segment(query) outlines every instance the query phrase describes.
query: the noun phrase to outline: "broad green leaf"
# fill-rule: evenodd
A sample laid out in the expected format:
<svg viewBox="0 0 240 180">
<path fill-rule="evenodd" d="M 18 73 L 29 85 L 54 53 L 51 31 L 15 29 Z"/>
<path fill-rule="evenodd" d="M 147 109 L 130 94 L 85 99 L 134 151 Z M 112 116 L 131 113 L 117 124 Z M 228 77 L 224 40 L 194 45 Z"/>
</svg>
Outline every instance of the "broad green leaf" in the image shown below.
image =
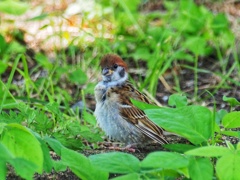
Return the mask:
<svg viewBox="0 0 240 180">
<path fill-rule="evenodd" d="M 74 83 L 76 83 L 80 85 L 85 84 L 87 80 L 88 79 L 86 74 L 80 69 L 76 69 L 76 70 L 71 73 L 70 72 L 69 79 L 70 81 Z"/>
<path fill-rule="evenodd" d="M 53 149 L 56 154 L 60 156 L 61 154 L 61 150 L 64 146 L 57 140 L 49 137 L 47 135 L 43 140 L 48 143 L 51 148 Z"/>
<path fill-rule="evenodd" d="M 208 108 L 200 106 L 185 106 L 187 107 L 175 108 L 169 108 L 153 109 L 145 110 L 145 112 L 150 119 L 156 123 L 156 124 L 170 132 L 176 133 L 177 134 L 186 138 L 194 144 L 196 145 L 205 142 L 209 141 L 208 140 L 211 136 L 212 128 L 213 130 L 212 123 L 213 119 L 212 118 L 212 114 L 210 110 Z"/>
<path fill-rule="evenodd" d="M 187 100 L 186 96 L 182 96 L 178 94 L 174 94 L 170 96 L 168 101 L 168 105 L 171 106 L 176 106 L 177 108 L 182 107 L 187 105 Z"/>
<path fill-rule="evenodd" d="M 190 155 L 196 156 L 213 157 L 217 157 L 222 156 L 231 152 L 228 148 L 224 147 L 216 146 L 204 146 L 206 147 L 202 147 L 191 150 L 186 152 L 185 154 Z"/>
<path fill-rule="evenodd" d="M 35 58 L 38 63 L 38 64 L 47 69 L 50 70 L 53 68 L 53 63 L 49 60 L 47 56 L 41 53 L 37 53 L 35 56 Z"/>
<path fill-rule="evenodd" d="M 108 173 L 105 172 L 100 170 L 99 171 L 100 167 L 95 167 L 91 164 L 89 159 L 83 155 L 77 152 L 66 148 L 62 148 L 61 151 L 61 158 L 64 164 L 68 166 L 77 176 L 83 180 L 96 180 L 94 179 L 104 180 L 108 178 Z"/>
<path fill-rule="evenodd" d="M 169 169 L 173 169 L 175 170 L 181 168 L 187 167 L 189 163 L 189 161 L 187 157 L 183 155 L 177 153 L 169 152 L 154 152 L 147 155 L 147 156 L 141 163 L 141 167 L 144 168 L 158 168 Z"/>
<path fill-rule="evenodd" d="M 187 61 L 192 62 L 194 62 L 194 58 L 193 55 L 181 50 L 179 50 L 177 51 L 172 54 L 173 58 L 174 59 Z"/>
<path fill-rule="evenodd" d="M 9 63 L 5 62 L 0 61 L 0 74 L 4 73 L 8 66 L 8 64 Z M 0 52 L 1 54 L 1 49 Z M 0 43 L 1 43 L 1 42 L 0 41 Z"/>
<path fill-rule="evenodd" d="M 240 138 L 240 131 L 221 131 L 221 134 L 228 135 L 226 136 L 231 136 L 235 137 Z"/>
<path fill-rule="evenodd" d="M 193 37 L 189 38 L 184 42 L 183 47 L 184 47 L 189 50 L 194 54 L 198 56 L 199 55 L 203 55 L 207 54 L 206 48 L 207 42 L 203 37 L 194 36 L 196 37 Z"/>
<path fill-rule="evenodd" d="M 156 105 L 145 103 L 144 102 L 133 99 L 131 99 L 131 101 L 134 105 L 135 106 L 142 110 L 151 109 L 159 109 L 160 107 Z"/>
<path fill-rule="evenodd" d="M 181 168 L 176 171 L 182 174 L 187 178 L 190 178 L 189 171 L 188 167 L 183 167 L 185 168 Z"/>
<path fill-rule="evenodd" d="M 96 119 L 94 115 L 90 113 L 85 110 L 83 111 L 83 115 L 84 121 L 85 121 L 90 124 L 92 125 L 96 125 Z"/>
<path fill-rule="evenodd" d="M 225 115 L 228 113 L 225 109 L 220 109 L 220 110 L 216 112 L 216 119 L 215 120 L 218 125 L 220 125 L 220 123 Z"/>
<path fill-rule="evenodd" d="M 214 17 L 214 18 L 211 24 L 211 27 L 216 34 L 222 32 L 220 31 L 225 31 L 229 29 L 229 24 L 230 24 L 228 20 L 228 19 L 225 14 L 221 13 L 220 13 L 215 16 Z"/>
<path fill-rule="evenodd" d="M 205 158 L 200 158 L 192 157 L 194 158 L 190 158 L 189 168 L 189 172 L 191 179 L 196 180 L 204 180 L 212 179 L 213 177 L 213 166 L 210 160 L 211 159 Z"/>
<path fill-rule="evenodd" d="M 4 122 L 1 122 L 2 118 L 1 114 L 2 115 L 3 114 L 8 114 L 4 112 L 3 111 L 0 115 L 0 120 L 1 118 L 0 123 L 0 133 L 1 135 L 3 131 L 5 126 L 8 125 Z"/>
<path fill-rule="evenodd" d="M 188 144 L 166 144 L 164 145 L 163 146 L 163 147 L 172 151 L 177 151 L 175 152 L 183 153 L 189 150 L 197 148 L 198 147 Z"/>
<path fill-rule="evenodd" d="M 16 158 L 9 161 L 9 162 L 14 168 L 17 174 L 21 176 L 23 178 L 28 180 L 32 180 L 33 178 L 33 176 L 36 171 L 36 170 L 38 167 L 32 162 L 22 158 Z"/>
<path fill-rule="evenodd" d="M 2 160 L 0 160 L 0 179 L 5 180 L 6 179 L 7 169 L 6 165 L 6 161 Z"/>
<path fill-rule="evenodd" d="M 18 158 L 22 158 L 35 164 L 37 168 L 35 170 L 36 172 L 41 173 L 43 168 L 43 153 L 39 141 L 35 138 L 33 134 L 28 131 L 25 127 L 18 124 L 13 123 L 11 124 L 6 125 L 2 135 L 2 139 L 0 141 L 4 146 L 6 146 L 13 156 L 14 157 Z"/>
<path fill-rule="evenodd" d="M 34 132 L 32 132 L 38 140 L 40 142 L 43 153 L 44 162 L 43 163 L 43 168 L 44 172 L 49 173 L 52 171 L 53 166 L 52 159 L 49 152 L 50 152 L 50 151 L 46 143 L 41 137 L 40 135 Z"/>
<path fill-rule="evenodd" d="M 231 142 L 227 140 L 226 141 L 227 147 L 231 150 L 235 150 L 235 148 Z"/>
<path fill-rule="evenodd" d="M 240 127 L 240 111 L 234 111 L 236 112 L 232 112 L 227 114 L 223 117 L 222 123 L 225 128 L 236 128 Z"/>
<path fill-rule="evenodd" d="M 112 152 L 110 153 L 105 153 L 101 154 L 93 155 L 89 157 L 91 162 L 94 166 L 98 167 L 102 170 L 107 172 L 124 174 L 125 173 L 129 173 L 138 172 L 140 169 L 139 163 L 140 163 L 138 159 L 134 156 L 133 155 L 121 152 Z"/>
<path fill-rule="evenodd" d="M 19 1 L 9 0 L 4 0 L 6 1 L 1 1 L 0 4 L 0 12 L 6 13 L 14 15 L 20 15 L 26 12 L 29 7 L 29 5 L 27 3 Z"/>
<path fill-rule="evenodd" d="M 233 179 L 231 180 L 236 180 L 240 179 L 240 159 L 240 153 L 237 151 L 233 152 L 235 153 L 230 153 L 225 155 L 218 160 L 216 164 L 216 171 L 217 175 L 220 180 L 228 180 Z"/>
<path fill-rule="evenodd" d="M 239 152 L 240 148 L 240 142 L 238 142 L 236 150 L 237 149 Z"/>
<path fill-rule="evenodd" d="M 114 180 L 139 180 L 140 179 L 140 175 L 136 173 L 132 173 L 124 175 L 111 179 Z"/>
<path fill-rule="evenodd" d="M 13 158 L 13 156 L 9 150 L 0 142 L 0 161 L 5 160 L 7 161 L 8 160 Z"/>
<path fill-rule="evenodd" d="M 231 105 L 230 106 L 234 107 L 238 105 L 240 105 L 240 103 L 236 98 L 223 96 L 223 101 L 227 102 Z"/>
<path fill-rule="evenodd" d="M 62 160 L 56 160 L 58 161 L 52 160 L 52 163 L 55 171 L 57 172 L 62 171 L 66 171 L 67 169 L 67 165 L 65 164 L 64 163 Z"/>
</svg>

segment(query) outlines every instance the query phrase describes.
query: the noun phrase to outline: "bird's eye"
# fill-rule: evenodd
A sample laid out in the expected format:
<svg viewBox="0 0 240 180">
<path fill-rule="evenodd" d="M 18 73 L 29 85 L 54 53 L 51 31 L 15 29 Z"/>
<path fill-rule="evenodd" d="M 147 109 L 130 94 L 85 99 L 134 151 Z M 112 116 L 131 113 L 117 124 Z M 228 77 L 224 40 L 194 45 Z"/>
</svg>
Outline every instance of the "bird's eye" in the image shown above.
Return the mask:
<svg viewBox="0 0 240 180">
<path fill-rule="evenodd" d="M 113 67 L 115 69 L 119 66 L 116 64 L 114 64 Z"/>
</svg>

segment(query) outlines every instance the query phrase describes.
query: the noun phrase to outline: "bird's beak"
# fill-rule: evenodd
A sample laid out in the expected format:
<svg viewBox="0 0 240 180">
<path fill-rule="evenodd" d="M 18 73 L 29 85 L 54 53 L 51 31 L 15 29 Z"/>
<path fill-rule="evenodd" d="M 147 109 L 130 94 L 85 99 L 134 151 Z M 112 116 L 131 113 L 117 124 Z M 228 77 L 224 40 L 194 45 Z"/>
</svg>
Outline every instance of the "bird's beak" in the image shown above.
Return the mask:
<svg viewBox="0 0 240 180">
<path fill-rule="evenodd" d="M 107 76 L 111 75 L 111 73 L 112 75 L 114 71 L 108 68 L 104 68 L 102 71 L 102 75 Z"/>
</svg>

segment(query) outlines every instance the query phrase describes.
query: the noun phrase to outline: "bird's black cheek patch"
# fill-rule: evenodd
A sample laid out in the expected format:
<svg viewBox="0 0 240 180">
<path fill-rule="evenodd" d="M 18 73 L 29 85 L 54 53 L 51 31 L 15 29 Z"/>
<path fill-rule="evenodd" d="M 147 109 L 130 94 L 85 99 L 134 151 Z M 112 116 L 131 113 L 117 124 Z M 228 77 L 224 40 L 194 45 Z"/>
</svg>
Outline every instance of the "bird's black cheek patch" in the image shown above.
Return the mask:
<svg viewBox="0 0 240 180">
<path fill-rule="evenodd" d="M 125 70 L 123 68 L 119 73 L 120 77 L 124 77 L 125 74 Z"/>
<path fill-rule="evenodd" d="M 105 102 L 106 98 L 106 94 L 107 93 L 103 94 L 102 99 L 103 102 Z"/>
</svg>

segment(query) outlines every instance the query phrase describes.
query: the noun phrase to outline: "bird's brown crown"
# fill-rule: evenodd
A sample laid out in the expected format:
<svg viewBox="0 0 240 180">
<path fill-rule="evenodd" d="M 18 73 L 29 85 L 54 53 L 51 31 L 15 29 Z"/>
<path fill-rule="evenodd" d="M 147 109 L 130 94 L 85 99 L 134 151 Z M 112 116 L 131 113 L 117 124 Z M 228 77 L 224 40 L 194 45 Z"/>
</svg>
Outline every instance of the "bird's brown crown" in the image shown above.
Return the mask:
<svg viewBox="0 0 240 180">
<path fill-rule="evenodd" d="M 103 56 L 101 60 L 100 65 L 103 68 L 110 68 L 114 66 L 116 63 L 119 66 L 121 66 L 125 68 L 126 71 L 127 69 L 127 65 L 122 59 L 120 56 L 113 54 L 108 54 L 104 56 Z"/>
</svg>

